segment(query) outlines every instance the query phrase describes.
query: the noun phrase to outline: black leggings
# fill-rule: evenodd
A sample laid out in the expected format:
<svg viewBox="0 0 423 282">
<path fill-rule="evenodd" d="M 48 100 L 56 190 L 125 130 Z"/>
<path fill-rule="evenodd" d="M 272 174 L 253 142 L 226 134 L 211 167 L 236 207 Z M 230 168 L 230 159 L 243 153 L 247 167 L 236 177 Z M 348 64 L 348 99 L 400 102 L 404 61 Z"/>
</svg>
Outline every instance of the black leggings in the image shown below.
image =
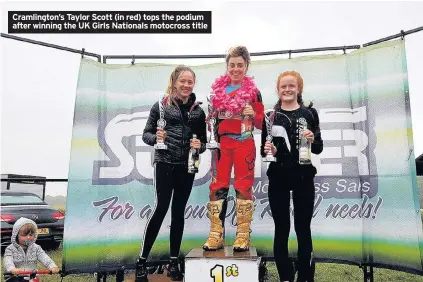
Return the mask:
<svg viewBox="0 0 423 282">
<path fill-rule="evenodd" d="M 189 198 L 192 188 L 195 174 L 188 174 L 186 165 L 176 165 L 158 162 L 155 166 L 155 178 L 156 200 L 154 212 L 147 224 L 144 236 L 142 249 L 140 253 L 140 257 L 147 258 L 158 235 L 160 228 L 167 213 L 172 198 L 170 237 L 170 257 L 178 257 L 184 229 L 184 218 L 185 208 Z"/>
<path fill-rule="evenodd" d="M 270 165 L 274 167 L 269 169 L 269 178 L 268 197 L 273 219 L 275 224 L 274 245 L 274 256 L 277 268 L 281 281 L 290 281 L 293 276 L 293 268 L 288 256 L 288 243 L 290 228 L 290 191 L 292 191 L 294 214 L 294 226 L 298 242 L 298 265 L 298 278 L 302 281 L 314 281 L 311 269 L 311 260 L 313 248 L 312 244 L 311 227 L 310 228 L 314 207 L 315 192 L 314 183 L 314 177 L 317 169 L 310 165 L 286 169 L 275 163 Z"/>
</svg>

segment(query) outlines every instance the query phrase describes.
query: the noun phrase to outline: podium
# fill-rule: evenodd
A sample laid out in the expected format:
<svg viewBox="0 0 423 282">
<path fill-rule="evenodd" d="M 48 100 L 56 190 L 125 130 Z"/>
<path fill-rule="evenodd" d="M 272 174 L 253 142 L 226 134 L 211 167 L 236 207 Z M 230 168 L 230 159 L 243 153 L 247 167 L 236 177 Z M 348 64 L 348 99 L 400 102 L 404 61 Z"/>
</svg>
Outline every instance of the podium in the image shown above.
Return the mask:
<svg viewBox="0 0 423 282">
<path fill-rule="evenodd" d="M 225 246 L 224 248 L 216 251 L 205 251 L 201 248 L 194 248 L 185 256 L 185 282 L 224 282 L 259 282 L 259 271 L 261 260 L 261 258 L 257 256 L 257 250 L 252 246 L 249 251 L 243 252 L 234 252 L 231 246 Z"/>
</svg>

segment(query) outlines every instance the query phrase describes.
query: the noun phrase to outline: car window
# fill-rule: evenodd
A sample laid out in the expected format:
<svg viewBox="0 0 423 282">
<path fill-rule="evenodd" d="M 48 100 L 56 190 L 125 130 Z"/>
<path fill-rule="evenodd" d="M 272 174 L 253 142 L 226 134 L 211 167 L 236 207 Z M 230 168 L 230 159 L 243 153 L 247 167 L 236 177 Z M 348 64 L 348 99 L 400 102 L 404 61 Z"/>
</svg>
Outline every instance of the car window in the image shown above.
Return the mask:
<svg viewBox="0 0 423 282">
<path fill-rule="evenodd" d="M 1 198 L 1 205 L 21 204 L 45 204 L 41 199 L 36 196 L 28 195 L 5 195 L 3 194 Z"/>
</svg>

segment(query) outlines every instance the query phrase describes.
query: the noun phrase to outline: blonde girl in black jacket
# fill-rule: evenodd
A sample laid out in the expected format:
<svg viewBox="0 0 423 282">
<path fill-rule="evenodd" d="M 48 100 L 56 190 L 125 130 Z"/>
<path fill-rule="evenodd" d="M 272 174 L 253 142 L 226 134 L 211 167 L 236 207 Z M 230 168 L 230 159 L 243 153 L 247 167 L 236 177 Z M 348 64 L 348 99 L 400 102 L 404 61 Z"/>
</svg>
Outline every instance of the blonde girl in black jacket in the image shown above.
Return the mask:
<svg viewBox="0 0 423 282">
<path fill-rule="evenodd" d="M 170 238 L 170 249 L 171 263 L 168 268 L 168 275 L 174 281 L 182 281 L 183 277 L 177 262 L 184 229 L 184 211 L 191 192 L 195 175 L 188 173 L 188 155 L 191 147 L 197 148 L 201 154 L 206 150 L 206 131 L 205 114 L 195 96 L 192 92 L 195 84 L 195 74 L 190 67 L 178 66 L 171 74 L 167 91 L 168 95 L 164 101 L 164 117 L 167 126 L 163 130 L 157 127 L 157 122 L 159 118 L 159 107 L 158 102 L 153 105 L 142 136 L 143 141 L 151 146 L 160 141 L 167 145 L 167 150 L 156 150 L 154 157 L 154 180 L 156 192 L 156 205 L 152 216 L 147 224 L 139 257 L 137 261 L 135 282 L 148 282 L 146 260 L 151 250 L 172 200 Z M 197 134 L 197 140 L 192 140 L 193 134 Z"/>
</svg>

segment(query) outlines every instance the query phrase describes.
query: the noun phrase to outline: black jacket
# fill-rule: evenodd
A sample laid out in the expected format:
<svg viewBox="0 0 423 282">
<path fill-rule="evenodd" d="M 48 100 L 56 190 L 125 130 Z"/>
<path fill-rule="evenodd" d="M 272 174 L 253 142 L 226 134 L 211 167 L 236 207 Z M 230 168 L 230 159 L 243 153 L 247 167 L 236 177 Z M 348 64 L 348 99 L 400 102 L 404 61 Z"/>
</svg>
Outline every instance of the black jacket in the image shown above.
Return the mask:
<svg viewBox="0 0 423 282">
<path fill-rule="evenodd" d="M 278 105 L 274 116 L 273 127 L 281 127 L 285 128 L 288 135 L 291 151 L 289 151 L 286 142 L 289 142 L 284 137 L 274 136 L 272 142 L 277 149 L 277 155 L 276 153 L 277 163 L 287 166 L 290 166 L 298 164 L 299 156 L 298 149 L 299 137 L 295 122 L 292 125 L 287 117 L 280 108 Z M 296 117 L 297 121 L 301 117 L 305 118 L 307 122 L 307 128 L 313 132 L 314 136 L 314 141 L 311 146 L 312 153 L 319 154 L 323 151 L 323 141 L 321 137 L 320 127 L 318 114 L 315 108 L 302 105 L 298 110 L 292 111 L 292 115 Z M 265 157 L 264 149 L 265 141 L 266 143 L 267 129 L 265 119 L 263 119 L 261 142 L 261 155 Z"/>
<path fill-rule="evenodd" d="M 207 136 L 205 119 L 206 115 L 200 106 L 201 102 L 196 102 L 196 95 L 192 93 L 187 103 L 183 104 L 179 99 L 176 99 L 178 106 L 164 103 L 164 118 L 166 121 L 166 125 L 164 129 L 167 133 L 167 137 L 164 142 L 168 146 L 167 150 L 155 150 L 154 162 L 162 162 L 174 164 L 183 164 L 187 165 L 190 146 L 190 141 L 195 133 L 201 142 L 200 154 L 204 152 L 206 148 Z M 159 118 L 159 106 L 157 101 L 152 107 L 143 134 L 142 139 L 147 145 L 154 146 L 156 143 L 157 122 Z"/>
</svg>

